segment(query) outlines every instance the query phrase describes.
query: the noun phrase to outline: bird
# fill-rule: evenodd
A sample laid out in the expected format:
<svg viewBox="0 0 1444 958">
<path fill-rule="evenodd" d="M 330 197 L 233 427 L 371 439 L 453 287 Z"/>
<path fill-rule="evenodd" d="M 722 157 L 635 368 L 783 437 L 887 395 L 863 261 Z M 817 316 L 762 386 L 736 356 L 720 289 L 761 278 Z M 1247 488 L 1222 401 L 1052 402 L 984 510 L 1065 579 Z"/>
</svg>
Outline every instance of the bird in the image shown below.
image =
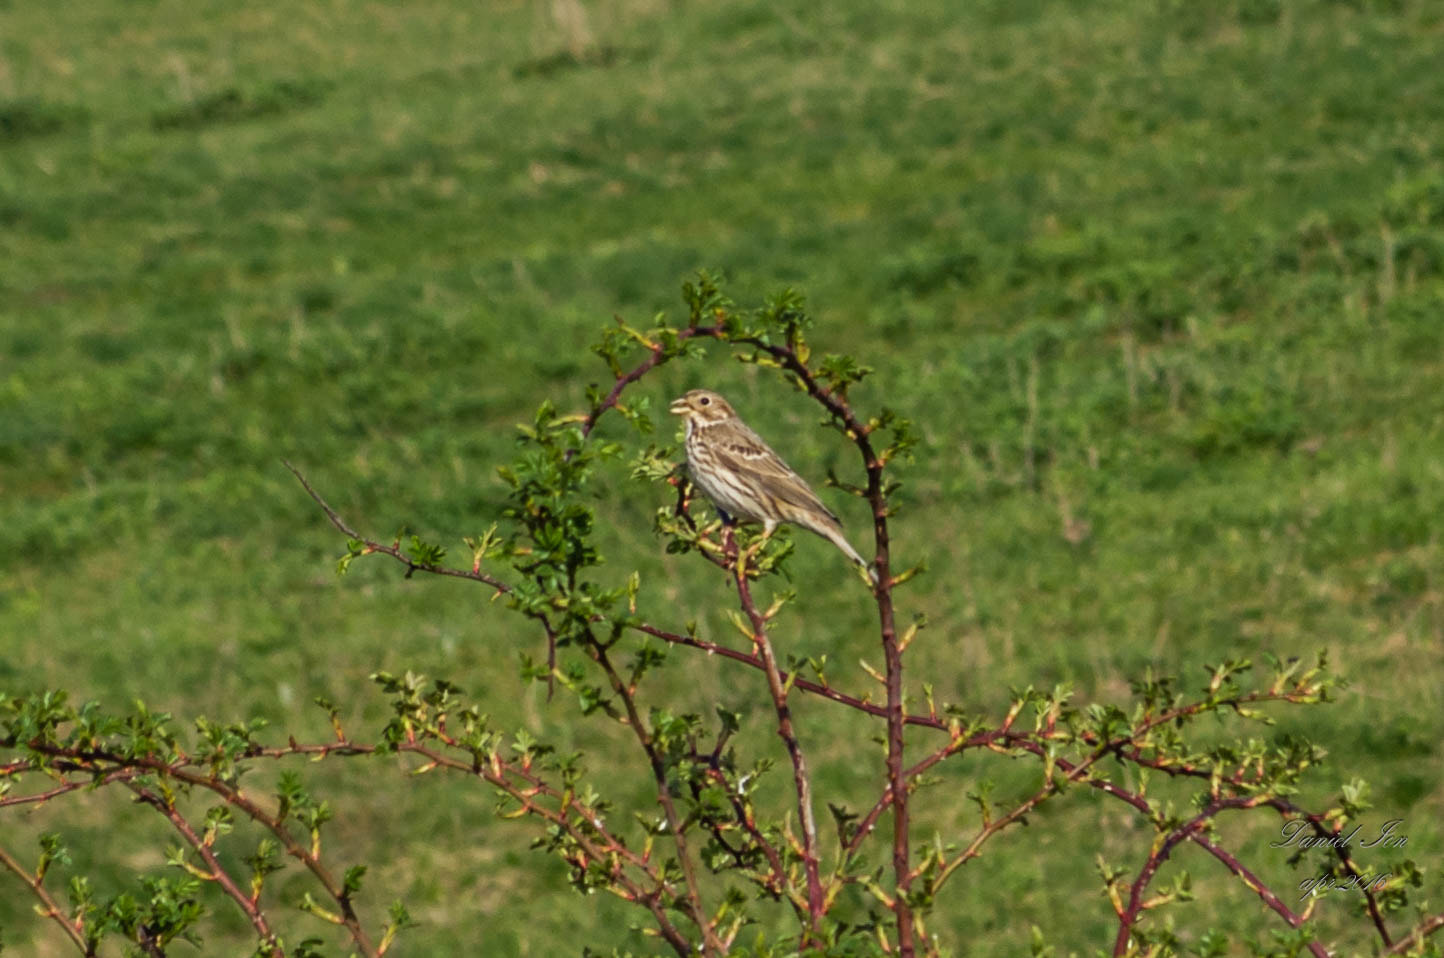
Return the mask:
<svg viewBox="0 0 1444 958">
<path fill-rule="evenodd" d="M 683 417 L 686 429 L 685 444 L 688 468 L 693 481 L 717 508 L 724 521 L 760 522 L 764 527 L 764 538 L 771 536 L 780 523 L 791 523 L 827 539 L 864 571 L 875 586 L 877 574 L 845 537 L 839 518 L 825 506 L 801 476 L 783 461 L 756 432 L 746 425 L 723 396 L 707 389 L 693 389 L 670 403 L 670 413 Z"/>
</svg>

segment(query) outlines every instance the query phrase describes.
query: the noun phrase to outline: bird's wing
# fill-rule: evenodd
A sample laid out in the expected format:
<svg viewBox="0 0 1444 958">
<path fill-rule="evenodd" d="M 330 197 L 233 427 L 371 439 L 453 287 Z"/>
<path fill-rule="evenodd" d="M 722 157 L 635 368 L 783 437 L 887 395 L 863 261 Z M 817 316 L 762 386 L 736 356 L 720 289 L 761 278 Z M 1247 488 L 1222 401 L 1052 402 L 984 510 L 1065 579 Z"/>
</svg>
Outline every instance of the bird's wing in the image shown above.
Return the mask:
<svg viewBox="0 0 1444 958">
<path fill-rule="evenodd" d="M 715 437 L 714 449 L 722 467 L 753 478 L 766 494 L 801 509 L 821 511 L 835 523 L 841 521 L 819 499 L 806 482 L 792 469 L 752 430 L 744 424 L 734 421 L 727 424 L 730 428 Z"/>
</svg>

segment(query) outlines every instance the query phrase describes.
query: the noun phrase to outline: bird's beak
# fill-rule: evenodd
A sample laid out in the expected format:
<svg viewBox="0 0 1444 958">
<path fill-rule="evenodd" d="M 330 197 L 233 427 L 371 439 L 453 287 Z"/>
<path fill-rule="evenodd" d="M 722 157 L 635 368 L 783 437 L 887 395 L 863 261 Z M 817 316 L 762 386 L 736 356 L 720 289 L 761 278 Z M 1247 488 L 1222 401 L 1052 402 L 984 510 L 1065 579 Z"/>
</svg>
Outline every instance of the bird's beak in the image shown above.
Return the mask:
<svg viewBox="0 0 1444 958">
<path fill-rule="evenodd" d="M 684 398 L 679 398 L 671 402 L 669 409 L 670 413 L 674 415 L 685 415 L 690 411 L 690 407 Z"/>
</svg>

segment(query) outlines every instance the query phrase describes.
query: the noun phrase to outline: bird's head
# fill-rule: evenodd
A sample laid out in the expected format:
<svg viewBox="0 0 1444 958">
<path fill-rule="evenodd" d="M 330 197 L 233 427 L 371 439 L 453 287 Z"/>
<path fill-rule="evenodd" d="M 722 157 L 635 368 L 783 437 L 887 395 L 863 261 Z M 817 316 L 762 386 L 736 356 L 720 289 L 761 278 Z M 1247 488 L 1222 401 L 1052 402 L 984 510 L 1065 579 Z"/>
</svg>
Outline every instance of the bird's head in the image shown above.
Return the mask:
<svg viewBox="0 0 1444 958">
<path fill-rule="evenodd" d="M 682 416 L 690 423 L 697 425 L 709 425 L 733 418 L 736 414 L 728 402 L 717 393 L 702 389 L 694 389 L 673 401 L 669 407 L 672 414 Z"/>
</svg>

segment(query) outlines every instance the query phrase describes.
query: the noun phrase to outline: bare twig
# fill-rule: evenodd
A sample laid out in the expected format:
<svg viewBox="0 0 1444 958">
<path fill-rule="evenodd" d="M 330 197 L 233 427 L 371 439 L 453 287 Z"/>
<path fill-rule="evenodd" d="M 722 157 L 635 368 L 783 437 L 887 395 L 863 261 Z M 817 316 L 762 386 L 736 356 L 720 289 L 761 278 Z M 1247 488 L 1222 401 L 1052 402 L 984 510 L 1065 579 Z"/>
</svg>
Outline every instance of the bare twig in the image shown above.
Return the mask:
<svg viewBox="0 0 1444 958">
<path fill-rule="evenodd" d="M 405 555 L 396 543 L 389 545 L 368 539 L 350 527 L 340 515 L 323 499 L 297 467 L 287 460 L 281 462 L 291 472 L 336 528 L 350 539 L 363 543 L 363 554 L 377 553 L 389 556 L 407 566 L 408 574 L 417 571 L 438 575 L 462 578 L 485 583 L 501 594 L 509 593 L 512 589 L 500 580 L 479 570 L 456 568 L 426 563 L 420 563 Z"/>
</svg>

